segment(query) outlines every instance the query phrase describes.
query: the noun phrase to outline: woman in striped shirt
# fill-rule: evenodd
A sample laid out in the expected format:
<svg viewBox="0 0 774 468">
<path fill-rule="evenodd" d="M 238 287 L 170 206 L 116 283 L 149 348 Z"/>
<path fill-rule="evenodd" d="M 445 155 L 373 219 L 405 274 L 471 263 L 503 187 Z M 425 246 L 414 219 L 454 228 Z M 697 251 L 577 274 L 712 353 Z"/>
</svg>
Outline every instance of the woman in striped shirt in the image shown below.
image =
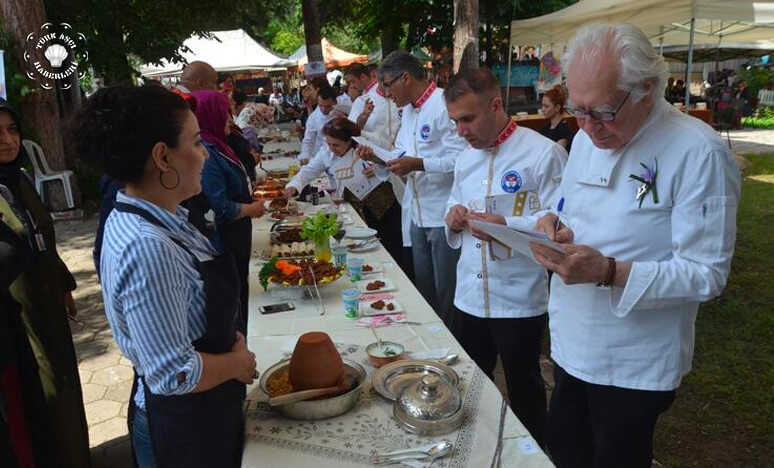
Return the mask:
<svg viewBox="0 0 774 468">
<path fill-rule="evenodd" d="M 236 331 L 239 306 L 238 280 L 232 258 L 219 257 L 209 242 L 187 220 L 187 211 L 178 204 L 201 191 L 201 175 L 207 155 L 202 143 L 196 118 L 182 98 L 160 87 L 117 87 L 98 91 L 79 111 L 73 120 L 73 138 L 78 153 L 90 163 L 101 167 L 108 176 L 127 185 L 117 196 L 115 208 L 106 222 L 100 267 L 105 308 L 111 329 L 123 354 L 133 362 L 137 377 L 130 420 L 133 449 L 140 467 L 188 466 L 192 467 L 240 465 L 244 385 L 255 380 L 255 355 L 247 349 L 244 336 Z"/>
</svg>

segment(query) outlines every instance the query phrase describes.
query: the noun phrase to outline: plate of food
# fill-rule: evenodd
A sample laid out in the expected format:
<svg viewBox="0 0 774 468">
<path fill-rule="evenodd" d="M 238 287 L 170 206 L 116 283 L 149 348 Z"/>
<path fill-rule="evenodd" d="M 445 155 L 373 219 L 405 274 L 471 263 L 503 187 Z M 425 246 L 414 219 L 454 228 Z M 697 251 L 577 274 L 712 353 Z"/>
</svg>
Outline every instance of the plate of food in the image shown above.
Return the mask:
<svg viewBox="0 0 774 468">
<path fill-rule="evenodd" d="M 283 186 L 275 180 L 269 178 L 263 183 L 256 185 L 253 194 L 254 199 L 271 199 L 282 198 L 284 197 L 283 190 Z"/>
<path fill-rule="evenodd" d="M 321 286 L 337 280 L 342 274 L 342 270 L 328 261 L 311 259 L 292 260 L 273 257 L 259 271 L 259 280 L 264 289 L 268 288 L 269 283 L 282 287 L 314 286 L 313 285 Z"/>
<path fill-rule="evenodd" d="M 379 247 L 379 240 L 376 238 L 370 238 L 372 239 L 354 241 L 350 241 L 346 244 L 349 250 L 356 253 L 369 251 Z"/>
<path fill-rule="evenodd" d="M 368 239 L 374 237 L 377 233 L 377 231 L 367 227 L 353 226 L 346 229 L 346 233 L 345 237 L 352 239 Z"/>
<path fill-rule="evenodd" d="M 362 280 L 355 283 L 355 287 L 363 293 L 367 294 L 384 292 L 395 291 L 396 287 L 392 281 L 386 278 L 381 278 L 379 279 Z"/>
<path fill-rule="evenodd" d="M 403 313 L 406 311 L 399 302 L 391 295 L 386 295 L 386 298 L 378 298 L 369 299 L 369 296 L 365 296 L 361 297 L 359 305 L 360 313 L 361 316 L 367 316 L 393 314 Z"/>
<path fill-rule="evenodd" d="M 295 241 L 287 243 L 280 243 L 272 245 L 268 252 L 264 251 L 264 258 L 269 259 L 274 257 L 283 258 L 300 258 L 313 257 L 315 253 L 314 243 L 310 241 Z"/>
<path fill-rule="evenodd" d="M 365 275 L 370 275 L 379 273 L 383 272 L 383 269 L 381 265 L 375 264 L 364 263 L 362 267 L 362 274 Z"/>
</svg>

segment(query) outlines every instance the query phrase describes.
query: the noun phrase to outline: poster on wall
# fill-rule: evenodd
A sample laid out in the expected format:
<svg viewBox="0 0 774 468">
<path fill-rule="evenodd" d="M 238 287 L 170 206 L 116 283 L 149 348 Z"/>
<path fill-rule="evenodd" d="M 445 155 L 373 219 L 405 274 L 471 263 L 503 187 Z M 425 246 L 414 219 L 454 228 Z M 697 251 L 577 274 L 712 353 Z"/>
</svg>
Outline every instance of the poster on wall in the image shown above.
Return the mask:
<svg viewBox="0 0 774 468">
<path fill-rule="evenodd" d="M 538 81 L 538 89 L 540 92 L 544 92 L 552 88 L 557 84 L 561 84 L 562 76 L 561 68 L 558 60 L 554 57 L 553 52 L 548 51 L 541 59 Z"/>
<path fill-rule="evenodd" d="M 6 84 L 5 78 L 4 61 L 4 51 L 0 48 L 0 95 L 3 99 L 7 99 Z"/>
<path fill-rule="evenodd" d="M 539 71 L 538 66 L 529 64 L 527 65 L 512 65 L 510 77 L 510 87 L 532 87 L 537 83 Z M 508 80 L 508 71 L 506 66 L 494 66 L 492 70 L 498 78 L 499 82 L 501 83 L 501 87 L 505 87 Z"/>
</svg>

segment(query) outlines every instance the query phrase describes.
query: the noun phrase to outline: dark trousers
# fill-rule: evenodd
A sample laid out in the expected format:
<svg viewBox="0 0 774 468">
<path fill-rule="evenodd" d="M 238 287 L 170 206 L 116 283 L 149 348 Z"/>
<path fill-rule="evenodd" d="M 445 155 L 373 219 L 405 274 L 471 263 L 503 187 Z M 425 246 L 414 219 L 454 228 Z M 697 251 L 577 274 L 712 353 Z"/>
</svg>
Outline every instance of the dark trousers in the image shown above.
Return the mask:
<svg viewBox="0 0 774 468">
<path fill-rule="evenodd" d="M 554 372 L 555 386 L 550 403 L 547 432 L 548 446 L 553 461 L 558 468 L 605 468 L 609 467 L 650 468 L 652 461 L 652 443 L 655 426 L 658 416 L 670 407 L 675 397 L 675 391 L 643 391 L 588 383 L 572 376 L 557 365 Z"/>
<path fill-rule="evenodd" d="M 240 319 L 241 325 L 237 328 L 246 336 L 248 317 L 249 282 L 248 278 L 252 241 L 252 226 L 250 218 L 243 218 L 236 221 L 218 227 L 222 246 L 222 253 L 229 254 L 233 256 L 239 279 L 240 309 Z"/>
<path fill-rule="evenodd" d="M 381 242 L 400 268 L 402 269 L 409 279 L 413 282 L 413 267 L 410 248 L 403 247 L 402 242 L 401 219 L 401 206 L 396 200 L 379 220 L 366 207 L 362 212 L 364 220 L 370 228 L 377 230 Z"/>
<path fill-rule="evenodd" d="M 497 360 L 498 353 L 502 361 L 511 408 L 533 437 L 540 445 L 544 445 L 546 417 L 546 395 L 539 362 L 541 338 L 547 321 L 547 314 L 526 318 L 479 318 L 455 309 L 452 325 L 452 332 L 462 345 L 465 350 L 481 369 L 492 379 Z"/>
</svg>

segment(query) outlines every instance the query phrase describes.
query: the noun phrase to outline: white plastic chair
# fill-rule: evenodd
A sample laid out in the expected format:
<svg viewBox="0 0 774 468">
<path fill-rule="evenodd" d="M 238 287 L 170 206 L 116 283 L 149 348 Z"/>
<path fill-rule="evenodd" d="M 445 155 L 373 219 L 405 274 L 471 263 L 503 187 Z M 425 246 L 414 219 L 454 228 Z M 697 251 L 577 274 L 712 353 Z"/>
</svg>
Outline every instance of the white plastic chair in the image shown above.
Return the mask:
<svg viewBox="0 0 774 468">
<path fill-rule="evenodd" d="M 59 171 L 53 171 L 49 166 L 42 148 L 36 142 L 26 139 L 22 142 L 29 158 L 32 162 L 35 174 L 34 175 L 35 187 L 42 201 L 44 198 L 44 192 L 43 187 L 44 183 L 59 180 L 62 182 L 68 208 L 74 208 L 74 200 L 70 180 L 73 176 L 73 172 L 69 170 Z"/>
</svg>

